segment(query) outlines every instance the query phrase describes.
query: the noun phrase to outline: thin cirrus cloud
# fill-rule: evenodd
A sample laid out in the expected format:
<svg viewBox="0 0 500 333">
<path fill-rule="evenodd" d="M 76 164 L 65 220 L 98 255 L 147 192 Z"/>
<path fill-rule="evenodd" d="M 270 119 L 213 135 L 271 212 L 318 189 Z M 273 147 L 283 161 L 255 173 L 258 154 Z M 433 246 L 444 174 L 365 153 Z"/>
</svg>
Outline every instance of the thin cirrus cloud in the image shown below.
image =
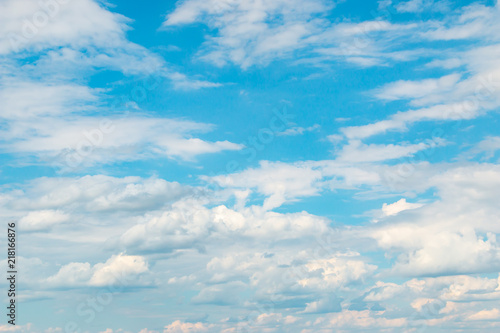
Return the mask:
<svg viewBox="0 0 500 333">
<path fill-rule="evenodd" d="M 111 163 L 117 160 L 132 160 L 146 156 L 150 157 L 159 156 L 184 160 L 193 160 L 197 155 L 224 151 L 241 149 L 242 145 L 224 141 L 210 142 L 194 137 L 194 133 L 203 133 L 213 130 L 213 125 L 184 120 L 150 117 L 138 112 L 120 117 L 112 116 L 105 118 L 90 116 L 93 111 L 107 109 L 98 101 L 104 96 L 100 89 L 92 89 L 83 85 L 34 82 L 27 82 L 14 79 L 4 81 L 2 93 L 5 103 L 1 106 L 0 119 L 5 125 L 0 134 L 2 141 L 1 147 L 4 151 L 32 155 L 59 166 L 63 169 L 71 169 L 103 163 Z M 30 94 L 30 98 L 25 97 Z"/>
<path fill-rule="evenodd" d="M 399 112 L 386 119 L 366 125 L 347 127 L 340 130 L 348 138 L 356 138 L 361 139 L 391 131 L 403 131 L 416 122 L 442 120 L 452 121 L 473 119 L 493 110 L 500 105 L 499 89 L 500 83 L 497 41 L 484 26 L 496 25 L 499 5 L 492 8 L 488 8 L 482 5 L 472 5 L 467 8 L 457 10 L 447 22 L 439 22 L 437 27 L 424 25 L 420 28 L 425 31 L 421 36 L 424 40 L 428 39 L 443 40 L 453 35 L 452 39 L 467 40 L 484 39 L 488 46 L 469 46 L 464 50 L 457 51 L 451 49 L 449 59 L 439 60 L 442 67 L 447 68 L 447 60 L 452 60 L 467 69 L 462 72 L 456 72 L 437 78 L 432 78 L 415 81 L 401 80 L 387 84 L 373 92 L 376 97 L 383 100 L 407 100 L 415 109 Z M 466 30 L 467 34 L 459 33 Z M 433 60 L 434 65 L 438 64 Z"/>
<path fill-rule="evenodd" d="M 270 56 L 291 51 L 299 47 L 299 42 L 310 35 L 314 31 L 318 31 L 321 20 L 314 19 L 314 15 L 330 9 L 333 5 L 321 0 L 315 0 L 307 4 L 293 0 L 283 0 L 265 3 L 257 1 L 240 2 L 236 1 L 206 1 L 191 0 L 180 3 L 173 12 L 169 13 L 163 25 L 164 28 L 189 24 L 199 21 L 207 22 L 210 26 L 218 30 L 221 35 L 217 38 L 209 39 L 206 43 L 207 51 L 201 57 L 211 62 L 222 65 L 228 62 L 233 62 L 245 68 L 259 62 L 265 61 Z M 274 26 L 267 23 L 270 16 L 274 17 L 282 14 L 282 23 Z"/>
<path fill-rule="evenodd" d="M 276 59 L 289 58 L 295 53 L 303 54 L 298 61 L 314 63 L 338 59 L 344 59 L 361 67 L 382 65 L 389 61 L 406 61 L 420 56 L 422 51 L 387 51 L 394 48 L 387 43 L 400 37 L 398 31 L 410 31 L 416 27 L 411 24 L 405 25 L 395 24 L 382 20 L 376 20 L 359 23 L 344 22 L 334 23 L 323 17 L 337 5 L 332 1 L 316 0 L 306 3 L 293 0 L 283 0 L 264 3 L 257 1 L 209 1 L 189 0 L 178 4 L 175 10 L 167 15 L 162 27 L 166 29 L 198 22 L 203 22 L 215 30 L 216 35 L 208 37 L 198 55 L 200 59 L 222 66 L 229 63 L 235 64 L 245 69 L 255 65 L 266 65 Z M 307 46 L 314 52 L 306 51 Z M 272 18 L 280 18 L 272 23 Z"/>
</svg>

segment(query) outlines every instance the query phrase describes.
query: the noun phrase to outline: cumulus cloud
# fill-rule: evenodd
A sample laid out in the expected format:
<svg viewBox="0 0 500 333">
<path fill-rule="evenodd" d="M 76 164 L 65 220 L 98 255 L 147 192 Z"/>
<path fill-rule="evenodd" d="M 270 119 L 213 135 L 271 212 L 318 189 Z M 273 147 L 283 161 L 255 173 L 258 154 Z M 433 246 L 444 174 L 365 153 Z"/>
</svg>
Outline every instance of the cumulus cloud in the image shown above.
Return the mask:
<svg viewBox="0 0 500 333">
<path fill-rule="evenodd" d="M 306 278 L 299 281 L 300 285 L 307 286 L 316 285 L 322 289 L 326 289 L 329 287 L 338 287 L 354 281 L 362 281 L 363 278 L 375 271 L 377 267 L 374 265 L 368 264 L 361 260 L 351 260 L 348 258 L 354 254 L 348 254 L 346 257 L 342 256 L 325 259 L 314 260 L 308 263 L 306 266 L 309 272 L 318 271 L 322 272 L 321 278 Z"/>
<path fill-rule="evenodd" d="M 292 200 L 298 197 L 305 196 L 317 195 L 319 190 L 316 184 L 321 181 L 322 177 L 321 171 L 315 169 L 300 163 L 293 165 L 282 163 L 275 163 L 261 162 L 261 167 L 256 169 L 248 169 L 237 174 L 222 176 L 217 176 L 207 179 L 216 182 L 219 186 L 226 187 L 257 188 L 259 192 L 268 196 L 263 208 L 270 209 L 278 207 L 288 200 Z"/>
<path fill-rule="evenodd" d="M 253 239 L 262 241 L 296 239 L 306 236 L 312 236 L 327 231 L 326 220 L 307 213 L 297 213 L 283 214 L 272 212 L 260 212 L 251 207 L 240 210 L 235 210 L 222 205 L 210 209 L 205 207 L 199 201 L 188 199 L 190 200 L 181 200 L 173 204 L 171 209 L 165 211 L 160 215 L 153 217 L 145 223 L 137 224 L 122 234 L 119 242 L 128 249 L 138 251 L 163 251 L 168 252 L 179 249 L 192 248 L 201 249 L 211 241 L 222 238 L 233 239 L 237 238 L 246 239 Z"/>
<path fill-rule="evenodd" d="M 163 332 L 166 333 L 188 333 L 203 332 L 207 332 L 209 331 L 209 327 L 208 327 L 204 324 L 200 322 L 196 323 L 190 323 L 182 322 L 178 320 L 166 326 L 165 327 Z"/>
<path fill-rule="evenodd" d="M 49 277 L 46 281 L 51 287 L 71 287 L 94 286 L 100 287 L 104 286 L 121 285 L 125 286 L 141 284 L 138 279 L 141 274 L 148 271 L 148 265 L 144 258 L 140 256 L 131 256 L 123 254 L 114 255 L 104 263 L 98 263 L 92 266 L 88 263 L 70 263 L 61 267 L 57 274 Z"/>
<path fill-rule="evenodd" d="M 437 186 L 441 199 L 418 209 L 411 210 L 401 218 L 396 214 L 387 219 L 389 223 L 381 225 L 370 231 L 372 236 L 378 243 L 381 248 L 395 251 L 400 254 L 393 269 L 401 274 L 420 275 L 453 274 L 494 271 L 500 264 L 500 247 L 497 241 L 498 228 L 492 216 L 497 216 L 497 205 L 490 199 L 496 196 L 494 188 L 499 179 L 499 169 L 493 165 L 487 166 L 472 166 L 448 171 L 443 174 L 434 176 L 431 180 L 430 184 Z M 402 202 L 395 208 L 401 208 Z"/>
</svg>

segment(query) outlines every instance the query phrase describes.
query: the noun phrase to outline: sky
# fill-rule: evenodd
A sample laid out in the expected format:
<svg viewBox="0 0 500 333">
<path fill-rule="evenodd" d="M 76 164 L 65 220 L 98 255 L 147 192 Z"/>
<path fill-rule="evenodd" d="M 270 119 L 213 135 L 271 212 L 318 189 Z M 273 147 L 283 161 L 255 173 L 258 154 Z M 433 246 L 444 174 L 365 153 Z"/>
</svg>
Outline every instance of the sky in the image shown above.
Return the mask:
<svg viewBox="0 0 500 333">
<path fill-rule="evenodd" d="M 500 328 L 500 164 L 500 3 L 496 1 L 397 0 L 177 0 L 0 0 L 0 220 L 17 223 L 18 270 L 18 325 L 0 322 L 0 332 L 88 333 L 393 332 L 498 332 Z M 0 259 L 2 270 L 7 271 L 7 257 Z M 0 285 L 6 291 L 6 279 Z"/>
</svg>

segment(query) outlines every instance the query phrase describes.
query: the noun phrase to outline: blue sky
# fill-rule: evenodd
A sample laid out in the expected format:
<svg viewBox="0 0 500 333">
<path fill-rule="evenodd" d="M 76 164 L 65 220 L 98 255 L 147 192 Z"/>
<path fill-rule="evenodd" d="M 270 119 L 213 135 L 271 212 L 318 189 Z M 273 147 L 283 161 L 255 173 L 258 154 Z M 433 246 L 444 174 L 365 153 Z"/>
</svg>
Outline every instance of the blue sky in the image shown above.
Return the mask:
<svg viewBox="0 0 500 333">
<path fill-rule="evenodd" d="M 0 0 L 0 212 L 2 221 L 19 221 L 19 326 L 0 323 L 0 332 L 164 332 L 497 332 L 500 328 L 499 166 L 500 48 L 500 3 L 493 1 L 411 0 L 407 1 L 253 0 L 109 1 L 87 0 Z"/>
</svg>

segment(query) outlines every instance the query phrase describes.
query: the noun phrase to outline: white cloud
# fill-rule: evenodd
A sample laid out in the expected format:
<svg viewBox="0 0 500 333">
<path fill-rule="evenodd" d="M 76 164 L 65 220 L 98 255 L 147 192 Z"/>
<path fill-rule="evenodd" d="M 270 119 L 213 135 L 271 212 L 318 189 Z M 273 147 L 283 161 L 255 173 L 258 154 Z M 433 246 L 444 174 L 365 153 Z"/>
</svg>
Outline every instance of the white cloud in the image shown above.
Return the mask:
<svg viewBox="0 0 500 333">
<path fill-rule="evenodd" d="M 278 136 L 292 136 L 301 135 L 307 132 L 313 132 L 319 130 L 320 126 L 321 125 L 316 124 L 315 125 L 304 128 L 305 127 L 295 127 L 289 128 L 282 132 L 277 133 Z"/>
<path fill-rule="evenodd" d="M 122 160 L 135 160 L 139 158 L 160 156 L 185 160 L 194 160 L 197 155 L 209 153 L 216 153 L 226 150 L 240 150 L 242 145 L 224 141 L 209 142 L 192 136 L 197 133 L 213 130 L 213 125 L 184 120 L 152 117 L 140 112 L 126 115 L 120 118 L 115 116 L 109 118 L 89 116 L 91 112 L 99 111 L 105 113 L 108 109 L 99 104 L 97 99 L 100 91 L 72 84 L 45 84 L 41 82 L 28 82 L 16 80 L 7 80 L 0 91 L 0 97 L 4 97 L 5 102 L 0 109 L 0 122 L 4 124 L 0 136 L 3 142 L 0 147 L 4 151 L 31 156 L 50 161 L 66 171 L 103 163 L 110 163 Z M 31 97 L 26 99 L 28 93 Z"/>
<path fill-rule="evenodd" d="M 327 231 L 326 220 L 306 213 L 281 214 L 273 212 L 261 211 L 256 207 L 244 208 L 240 210 L 234 210 L 222 205 L 209 209 L 202 205 L 198 200 L 188 199 L 175 202 L 171 208 L 143 223 L 133 226 L 120 237 L 120 242 L 130 250 L 168 252 L 179 249 L 200 249 L 218 239 L 251 239 L 262 242 L 310 237 Z"/>
<path fill-rule="evenodd" d="M 459 39 L 470 40 L 479 39 L 483 41 L 482 46 L 470 46 L 460 50 L 450 49 L 439 51 L 445 59 L 434 59 L 426 65 L 432 67 L 436 66 L 455 71 L 438 78 L 429 78 L 416 81 L 401 80 L 386 84 L 380 88 L 374 90 L 376 97 L 385 101 L 406 100 L 414 109 L 399 112 L 385 119 L 366 125 L 346 127 L 340 130 L 349 139 L 361 139 L 391 131 L 403 131 L 416 122 L 445 120 L 456 121 L 473 119 L 497 108 L 500 104 L 500 69 L 500 65 L 498 61 L 499 47 L 497 37 L 490 34 L 498 24 L 499 6 L 489 7 L 477 4 L 462 8 L 442 21 L 433 21 L 421 22 L 417 29 L 422 35 L 407 36 L 410 40 L 433 39 Z M 410 1 L 399 5 L 413 5 L 424 4 L 417 1 Z"/>
<path fill-rule="evenodd" d="M 54 62 L 58 64 L 58 71 L 71 67 L 74 71 L 79 66 L 85 65 L 93 67 L 108 67 L 128 73 L 138 73 L 151 72 L 151 68 L 158 68 L 164 65 L 163 60 L 146 49 L 127 40 L 125 34 L 129 27 L 130 19 L 110 11 L 98 2 L 91 0 L 54 1 L 47 5 L 35 0 L 25 0 L 21 6 L 17 1 L 8 0 L 1 3 L 0 20 L 4 23 L 0 29 L 0 54 L 16 53 L 24 55 L 34 52 L 44 51 L 38 62 L 44 67 L 53 67 Z"/>
<path fill-rule="evenodd" d="M 280 313 L 263 313 L 258 316 L 255 321 L 255 324 L 259 326 L 264 325 L 292 325 L 299 318 L 296 318 L 292 316 L 284 316 Z"/>
<path fill-rule="evenodd" d="M 164 327 L 163 333 L 190 333 L 205 332 L 209 332 L 209 329 L 210 325 L 206 325 L 200 322 L 196 323 L 190 323 L 182 322 L 178 320 Z"/>
<path fill-rule="evenodd" d="M 82 286 L 88 284 L 89 280 L 92 277 L 91 266 L 89 263 L 70 263 L 60 268 L 56 275 L 52 276 L 47 279 L 47 283 L 50 285 L 57 286 L 63 285 L 70 286 Z"/>
<path fill-rule="evenodd" d="M 166 28 L 199 22 L 203 22 L 215 31 L 215 35 L 207 38 L 198 57 L 220 66 L 231 63 L 247 68 L 254 65 L 265 65 L 277 58 L 289 58 L 291 54 L 298 54 L 303 61 L 312 63 L 340 59 L 344 59 L 357 65 L 366 66 L 383 65 L 389 61 L 406 61 L 419 56 L 423 52 L 417 51 L 391 51 L 398 45 L 394 41 L 402 35 L 401 31 L 412 30 L 416 25 L 392 24 L 386 21 L 375 20 L 356 23 L 348 22 L 333 23 L 325 18 L 325 14 L 335 6 L 334 2 L 319 0 L 305 2 L 294 0 L 282 0 L 264 3 L 255 0 L 243 2 L 231 0 L 213 0 L 209 1 L 189 0 L 181 3 L 167 17 L 163 25 Z"/>
<path fill-rule="evenodd" d="M 93 286 L 109 286 L 114 285 L 127 286 L 137 284 L 139 281 L 140 274 L 144 273 L 148 271 L 148 265 L 144 258 L 140 256 L 131 256 L 121 254 L 114 255 L 104 263 L 99 263 L 92 266 L 88 263 L 70 263 L 64 266 L 54 275 L 46 279 L 49 286 L 56 287 L 70 287 Z"/>
<path fill-rule="evenodd" d="M 407 210 L 419 208 L 423 206 L 423 204 L 413 203 L 408 203 L 405 198 L 404 198 L 392 204 L 383 203 L 382 212 L 385 216 L 392 216 L 396 215 L 401 212 Z"/>
<path fill-rule="evenodd" d="M 402 80 L 387 84 L 378 90 L 376 94 L 376 98 L 387 100 L 412 99 L 425 97 L 431 94 L 441 93 L 444 91 L 450 91 L 460 79 L 460 74 L 451 74 L 437 79 L 426 79 L 419 81 L 408 81 Z"/>
<path fill-rule="evenodd" d="M 461 59 L 457 58 L 451 58 L 447 59 L 436 59 L 426 64 L 426 67 L 433 68 L 437 68 L 452 69 L 457 68 L 463 65 L 463 61 Z"/>
<path fill-rule="evenodd" d="M 498 150 L 500 150 L 500 137 L 491 136 L 487 137 L 478 143 L 472 148 L 468 151 L 463 154 L 464 157 L 470 158 L 479 157 L 483 160 L 489 160 L 493 158 Z"/>
<path fill-rule="evenodd" d="M 62 223 L 68 221 L 69 217 L 68 215 L 58 210 L 43 210 L 31 212 L 19 220 L 20 229 L 27 231 L 35 231 L 46 230 L 57 224 Z"/>
<path fill-rule="evenodd" d="M 348 144 L 343 146 L 339 152 L 336 160 L 340 162 L 356 163 L 363 162 L 376 162 L 383 161 L 411 156 L 420 151 L 425 149 L 432 148 L 441 143 L 437 142 L 432 142 L 426 143 L 422 142 L 418 144 L 395 145 L 393 144 L 384 145 L 380 144 L 364 144 L 359 140 L 351 140 Z"/>
<path fill-rule="evenodd" d="M 235 306 L 240 305 L 241 302 L 240 295 L 248 291 L 248 285 L 240 281 L 234 281 L 223 284 L 219 284 L 205 287 L 195 296 L 190 300 L 194 304 L 198 304 L 223 305 L 230 305 Z"/>
<path fill-rule="evenodd" d="M 451 15 L 447 21 L 438 23 L 438 26 L 422 34 L 425 37 L 434 40 L 453 40 L 483 38 L 496 40 L 499 38 L 493 33 L 498 27 L 498 15 L 499 7 L 498 3 L 493 7 L 486 6 L 478 3 L 474 3 L 463 7 L 458 10 L 458 15 Z"/>
<path fill-rule="evenodd" d="M 345 310 L 340 313 L 328 315 L 327 318 L 328 322 L 324 327 L 332 329 L 349 329 L 388 328 L 392 328 L 405 326 L 407 323 L 407 318 L 386 318 L 374 312 L 368 310 L 360 311 L 353 311 Z"/>
<path fill-rule="evenodd" d="M 414 0 L 405 1 L 399 2 L 396 6 L 397 12 L 408 13 L 419 13 L 430 10 L 431 11 L 441 12 L 445 12 L 449 10 L 449 5 L 448 1 L 444 0 Z"/>
<path fill-rule="evenodd" d="M 170 27 L 202 21 L 211 27 L 217 29 L 219 36 L 207 40 L 202 58 L 221 65 L 231 61 L 245 68 L 255 64 L 268 62 L 272 57 L 286 54 L 301 47 L 304 39 L 320 29 L 323 20 L 313 16 L 326 11 L 332 6 L 325 1 L 319 0 L 309 1 L 307 4 L 297 0 L 282 0 L 270 2 L 252 1 L 241 2 L 231 0 L 227 1 L 217 0 L 204 1 L 196 0 L 188 0 L 179 4 L 173 12 L 169 14 L 163 26 Z M 280 17 L 281 24 L 271 24 L 272 18 Z"/>
<path fill-rule="evenodd" d="M 357 281 L 361 281 L 372 273 L 377 269 L 377 266 L 368 264 L 361 260 L 355 260 L 355 254 L 349 254 L 345 257 L 341 256 L 325 259 L 314 260 L 306 264 L 306 266 L 309 272 L 320 271 L 322 276 L 319 278 L 304 278 L 299 281 L 300 285 L 309 287 L 313 286 L 322 289 L 337 288 L 345 285 L 351 282 Z M 353 255 L 353 259 L 349 258 Z"/>
<path fill-rule="evenodd" d="M 370 290 L 363 300 L 368 301 L 381 301 L 393 299 L 406 290 L 405 286 L 393 283 L 385 283 L 381 281 L 377 281 L 375 285 Z"/>
<path fill-rule="evenodd" d="M 314 302 L 308 303 L 303 313 L 326 313 L 337 312 L 341 311 L 341 304 L 340 300 L 334 297 L 329 298 L 327 297 Z"/>
<path fill-rule="evenodd" d="M 392 115 L 389 119 L 380 121 L 366 125 L 346 127 L 341 129 L 344 135 L 350 139 L 361 139 L 391 131 L 405 131 L 409 125 L 417 122 L 442 120 L 455 121 L 472 119 L 477 117 L 483 113 L 484 102 L 477 100 L 465 100 L 461 102 L 446 104 L 437 104 L 429 107 L 401 112 Z"/>
<path fill-rule="evenodd" d="M 399 254 L 393 269 L 395 273 L 407 275 L 429 275 L 489 272 L 500 266 L 500 245 L 497 241 L 497 235 L 500 231 L 495 217 L 499 213 L 497 205 L 493 198 L 497 197 L 497 184 L 500 180 L 498 167 L 491 165 L 477 165 L 447 171 L 430 179 L 428 186 L 436 186 L 440 199 L 423 207 L 409 211 L 402 216 L 394 215 L 387 218 L 387 223 L 378 225 L 368 232 L 369 236 L 375 238 L 382 249 Z"/>
<path fill-rule="evenodd" d="M 175 88 L 179 89 L 188 90 L 196 90 L 202 88 L 211 88 L 223 86 L 219 83 L 210 82 L 208 81 L 195 79 L 187 77 L 186 75 L 178 72 L 171 72 L 166 75 L 171 79 L 173 83 Z"/>
<path fill-rule="evenodd" d="M 134 276 L 148 271 L 148 265 L 144 258 L 140 256 L 130 256 L 121 254 L 113 256 L 104 263 L 99 263 L 93 266 L 93 273 L 88 284 L 95 286 L 102 286 L 111 285 L 117 283 L 128 283 L 127 279 L 130 280 L 130 276 Z"/>
<path fill-rule="evenodd" d="M 472 314 L 465 319 L 467 320 L 472 320 L 470 321 L 481 320 L 495 320 L 500 318 L 500 310 L 496 308 L 495 308 L 491 310 L 483 310 L 476 313 Z"/>
<path fill-rule="evenodd" d="M 162 179 L 154 178 L 126 177 L 120 178 L 103 175 L 97 175 L 72 178 L 41 178 L 30 181 L 20 190 L 5 193 L 3 206 L 5 210 L 34 211 L 33 217 L 38 216 L 42 212 L 60 217 L 69 211 L 76 213 L 127 211 L 145 211 L 158 209 L 183 197 L 193 193 L 192 189 L 175 182 L 168 182 Z"/>
<path fill-rule="evenodd" d="M 393 165 L 383 165 L 372 162 L 360 163 L 356 161 L 329 160 L 288 163 L 262 161 L 259 168 L 251 168 L 233 174 L 209 177 L 203 177 L 205 181 L 214 182 L 223 189 L 238 190 L 251 190 L 249 197 L 259 194 L 264 196 L 263 209 L 268 210 L 309 197 L 320 195 L 325 191 L 334 191 L 340 189 L 358 190 L 362 188 L 366 189 L 374 195 L 378 192 L 388 191 L 419 192 L 429 188 L 428 178 L 447 168 L 443 165 L 434 165 L 413 159 L 404 146 L 390 146 L 376 145 L 374 151 L 382 148 L 383 155 L 372 154 L 365 157 L 359 157 L 353 153 L 354 158 L 379 161 L 383 158 L 408 156 L 409 160 Z M 399 154 L 394 156 L 394 151 Z M 425 147 L 426 143 L 420 146 Z"/>
<path fill-rule="evenodd" d="M 222 176 L 217 176 L 207 179 L 215 182 L 220 186 L 224 187 L 255 188 L 261 193 L 268 196 L 264 205 L 264 209 L 270 209 L 278 207 L 287 201 L 303 196 L 309 196 L 316 195 L 320 192 L 317 184 L 322 178 L 321 170 L 316 170 L 305 164 L 300 163 L 293 165 L 282 163 L 271 163 L 263 161 L 259 169 L 248 169 L 237 174 Z"/>
<path fill-rule="evenodd" d="M 6 71 L 13 76 L 19 77 L 23 74 L 41 80 L 48 77 L 59 79 L 74 79 L 94 73 L 93 70 L 106 69 L 122 72 L 127 75 L 147 75 L 170 79 L 176 89 L 189 90 L 221 86 L 221 84 L 209 82 L 201 79 L 190 78 L 183 74 L 171 69 L 161 56 L 140 45 L 128 40 L 126 34 L 131 28 L 132 20 L 110 10 L 104 2 L 92 0 L 61 0 L 47 1 L 27 0 L 21 5 L 13 0 L 7 0 L 0 4 L 0 19 L 3 23 L 0 29 L 0 56 L 16 55 L 12 62 L 13 67 Z"/>
<path fill-rule="evenodd" d="M 101 94 L 101 90 L 71 83 L 64 84 L 60 83 L 27 81 L 5 78 L 1 80 L 0 91 L 0 97 L 3 102 L 0 111 L 0 117 L 4 120 L 12 121 L 33 120 L 40 117 L 55 116 L 63 116 L 69 113 L 81 113 L 98 107 L 97 102 Z"/>
<path fill-rule="evenodd" d="M 33 332 L 33 324 L 29 323 L 25 325 L 14 325 L 14 326 L 9 324 L 3 325 L 0 326 L 0 332 L 20 332 L 22 333 L 27 332 L 25 333 Z"/>
<path fill-rule="evenodd" d="M 58 46 L 70 45 L 76 48 L 88 45 L 89 42 L 101 46 L 115 46 L 124 41 L 124 30 L 128 30 L 127 24 L 129 20 L 118 14 L 111 13 L 97 3 L 91 0 L 57 1 L 53 2 L 53 6 L 44 6 L 34 0 L 26 0 L 22 5 L 15 1 L 9 0 L 2 2 L 1 19 L 3 23 L 0 44 L 0 52 L 4 53 L 23 50 L 27 48 L 37 50 Z M 19 45 L 15 43 L 18 38 L 21 43 Z"/>
</svg>

